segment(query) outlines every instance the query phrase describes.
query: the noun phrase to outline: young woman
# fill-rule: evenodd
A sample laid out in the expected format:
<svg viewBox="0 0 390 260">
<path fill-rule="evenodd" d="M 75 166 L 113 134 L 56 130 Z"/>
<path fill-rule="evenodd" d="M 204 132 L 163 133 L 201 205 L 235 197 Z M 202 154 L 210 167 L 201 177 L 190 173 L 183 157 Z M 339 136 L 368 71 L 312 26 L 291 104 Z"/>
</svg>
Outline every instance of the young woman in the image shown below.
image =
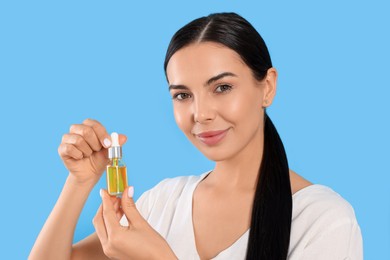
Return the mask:
<svg viewBox="0 0 390 260">
<path fill-rule="evenodd" d="M 105 128 L 98 121 L 87 119 L 81 124 L 72 126 L 69 133 L 64 135 L 59 148 L 59 153 L 70 173 L 56 205 L 44 226 L 31 252 L 30 259 L 228 259 L 327 259 L 363 259 L 361 232 L 350 204 L 328 187 L 311 183 L 289 169 L 284 147 L 272 122 L 265 110 L 271 105 L 275 95 L 277 82 L 277 70 L 273 68 L 267 48 L 261 36 L 245 19 L 234 13 L 219 13 L 196 19 L 182 28 L 174 35 L 168 48 L 164 66 L 173 102 L 174 116 L 179 127 L 193 144 L 208 158 L 215 161 L 215 168 L 198 176 L 184 176 L 164 180 L 141 196 L 135 204 L 132 198 L 133 187 L 127 188 L 121 200 L 109 196 L 106 191 L 101 190 L 102 204 L 93 221 L 96 232 L 78 243 L 72 246 L 73 234 L 77 220 L 90 191 L 100 178 L 107 162 L 106 155 L 110 140 Z M 119 140 L 123 144 L 127 138 L 122 135 Z"/>
</svg>

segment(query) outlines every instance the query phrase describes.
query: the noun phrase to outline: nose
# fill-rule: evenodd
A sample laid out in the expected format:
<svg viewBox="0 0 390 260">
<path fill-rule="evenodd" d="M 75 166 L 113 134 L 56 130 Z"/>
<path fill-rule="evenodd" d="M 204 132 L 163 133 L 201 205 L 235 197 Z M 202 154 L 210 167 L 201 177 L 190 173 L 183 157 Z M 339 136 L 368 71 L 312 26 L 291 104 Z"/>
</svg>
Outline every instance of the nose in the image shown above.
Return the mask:
<svg viewBox="0 0 390 260">
<path fill-rule="evenodd" d="M 194 121 L 200 123 L 205 123 L 213 121 L 215 119 L 216 113 L 215 109 L 213 106 L 212 102 L 204 98 L 199 98 L 194 100 L 194 114 L 193 112 L 194 117 Z"/>
</svg>

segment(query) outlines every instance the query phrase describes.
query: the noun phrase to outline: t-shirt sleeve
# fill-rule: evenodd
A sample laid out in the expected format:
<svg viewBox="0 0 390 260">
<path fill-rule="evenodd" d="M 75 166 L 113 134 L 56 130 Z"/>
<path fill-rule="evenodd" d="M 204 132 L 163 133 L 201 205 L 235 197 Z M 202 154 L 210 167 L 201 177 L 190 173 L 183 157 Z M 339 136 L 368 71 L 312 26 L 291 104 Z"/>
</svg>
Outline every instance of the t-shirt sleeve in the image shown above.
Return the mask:
<svg viewBox="0 0 390 260">
<path fill-rule="evenodd" d="M 136 206 L 141 215 L 146 219 L 148 219 L 148 217 L 152 208 L 153 202 L 154 201 L 153 194 L 153 190 L 148 190 L 141 195 L 136 202 Z"/>
<path fill-rule="evenodd" d="M 355 219 L 343 219 L 345 220 L 340 220 L 328 227 L 325 232 L 322 233 L 305 246 L 301 260 L 310 260 L 314 259 L 319 260 L 363 260 L 363 245 L 361 231 L 359 226 Z"/>
<path fill-rule="evenodd" d="M 294 202 L 293 207 L 295 207 L 292 229 L 292 240 L 290 241 L 292 246 L 290 255 L 291 259 L 308 260 L 363 260 L 363 243 L 361 231 L 352 205 L 339 194 L 328 187 L 321 185 L 316 185 L 308 188 L 294 197 Z"/>
</svg>

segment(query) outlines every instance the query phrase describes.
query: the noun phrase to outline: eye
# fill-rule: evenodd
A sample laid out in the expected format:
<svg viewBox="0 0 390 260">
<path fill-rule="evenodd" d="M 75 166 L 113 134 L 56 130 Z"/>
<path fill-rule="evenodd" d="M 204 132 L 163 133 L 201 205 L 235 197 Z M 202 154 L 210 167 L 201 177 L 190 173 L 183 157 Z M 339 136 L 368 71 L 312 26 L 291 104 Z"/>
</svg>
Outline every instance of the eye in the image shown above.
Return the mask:
<svg viewBox="0 0 390 260">
<path fill-rule="evenodd" d="M 231 90 L 232 88 L 232 86 L 226 84 L 222 84 L 218 86 L 217 87 L 215 90 L 215 92 L 220 93 L 226 92 Z"/>
<path fill-rule="evenodd" d="M 186 99 L 190 97 L 190 94 L 186 93 L 178 93 L 173 95 L 173 99 L 179 100 L 183 100 Z"/>
</svg>

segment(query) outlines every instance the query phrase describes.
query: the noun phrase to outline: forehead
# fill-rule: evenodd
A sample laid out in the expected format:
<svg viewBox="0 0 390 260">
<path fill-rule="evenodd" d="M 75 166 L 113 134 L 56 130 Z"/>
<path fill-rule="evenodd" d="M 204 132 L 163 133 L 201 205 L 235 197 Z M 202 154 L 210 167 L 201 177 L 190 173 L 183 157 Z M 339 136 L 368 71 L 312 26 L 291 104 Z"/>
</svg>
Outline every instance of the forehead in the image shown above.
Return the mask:
<svg viewBox="0 0 390 260">
<path fill-rule="evenodd" d="M 244 73 L 249 71 L 249 69 L 238 54 L 231 49 L 221 44 L 210 42 L 202 42 L 200 43 L 195 43 L 185 47 L 176 52 L 171 58 L 167 66 L 167 76 L 170 84 L 178 84 L 190 80 L 192 81 L 198 79 L 204 80 L 223 72 L 232 72 L 236 74 Z"/>
</svg>

